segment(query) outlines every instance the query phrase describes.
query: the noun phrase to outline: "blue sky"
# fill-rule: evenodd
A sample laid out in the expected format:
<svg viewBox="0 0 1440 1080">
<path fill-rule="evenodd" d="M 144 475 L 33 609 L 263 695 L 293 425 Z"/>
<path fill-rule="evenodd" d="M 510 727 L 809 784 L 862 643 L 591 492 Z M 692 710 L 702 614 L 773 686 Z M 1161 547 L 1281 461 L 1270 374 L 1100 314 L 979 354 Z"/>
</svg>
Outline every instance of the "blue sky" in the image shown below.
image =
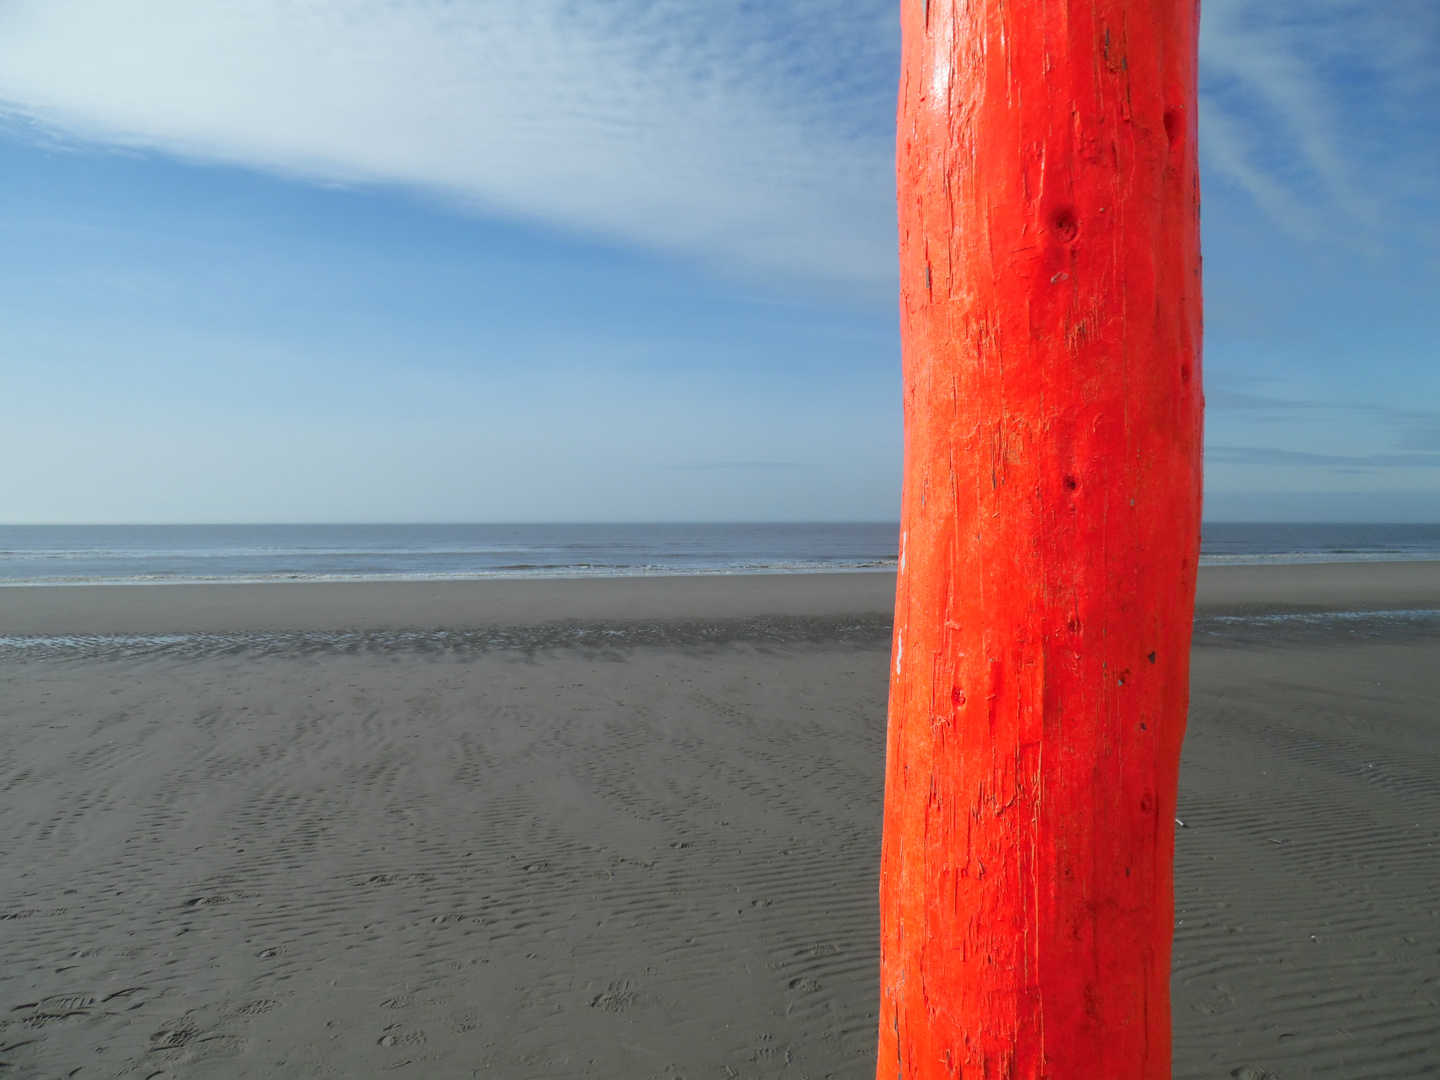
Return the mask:
<svg viewBox="0 0 1440 1080">
<path fill-rule="evenodd" d="M 892 0 L 699 3 L 687 0 L 0 0 L 0 454 L 0 521 L 400 521 L 893 519 L 899 510 L 900 430 L 892 157 L 898 37 Z M 1202 49 L 1208 514 L 1214 520 L 1440 520 L 1440 5 L 1429 0 L 1206 0 Z"/>
</svg>

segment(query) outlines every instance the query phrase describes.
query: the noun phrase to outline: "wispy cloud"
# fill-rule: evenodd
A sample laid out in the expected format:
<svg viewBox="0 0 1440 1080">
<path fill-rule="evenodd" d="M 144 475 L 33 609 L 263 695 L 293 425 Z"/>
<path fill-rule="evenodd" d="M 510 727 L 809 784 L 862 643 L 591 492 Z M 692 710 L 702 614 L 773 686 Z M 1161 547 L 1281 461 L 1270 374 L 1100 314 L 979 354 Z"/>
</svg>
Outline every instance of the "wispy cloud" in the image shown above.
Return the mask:
<svg viewBox="0 0 1440 1080">
<path fill-rule="evenodd" d="M 1326 418 L 1339 418 L 1349 427 L 1360 419 L 1387 433 L 1401 451 L 1408 453 L 1440 452 L 1440 410 L 1395 406 L 1373 402 L 1342 402 L 1288 399 L 1269 395 L 1220 388 L 1207 393 L 1207 408 L 1220 413 L 1235 413 L 1274 418 L 1299 417 L 1323 423 Z"/>
<path fill-rule="evenodd" d="M 671 466 L 670 469 L 684 471 L 727 471 L 731 470 L 746 471 L 806 470 L 826 467 L 812 463 L 770 461 L 713 461 Z"/>
<path fill-rule="evenodd" d="M 1364 230 L 1387 230 L 1401 225 L 1397 211 L 1417 199 L 1434 199 L 1428 181 L 1417 187 L 1416 178 L 1433 176 L 1440 163 L 1440 110 L 1435 106 L 1440 82 L 1440 7 L 1431 0 L 1394 0 L 1380 5 L 1369 0 L 1206 0 L 1202 25 L 1203 144 L 1208 163 L 1294 233 L 1337 243 L 1365 242 Z"/>
<path fill-rule="evenodd" d="M 892 159 L 897 28 L 893 0 L 778 0 L 752 5 L 650 0 L 0 0 L 0 111 L 78 137 L 263 168 L 328 182 L 400 184 L 481 209 L 746 268 L 887 289 L 895 273 Z M 1432 180 L 1440 165 L 1440 3 L 1418 0 L 1206 0 L 1202 26 L 1204 151 L 1210 174 L 1242 189 L 1291 233 L 1355 247 L 1414 226 L 1402 209 L 1436 200 Z"/>
<path fill-rule="evenodd" d="M 1345 402 L 1294 399 L 1243 390 L 1218 389 L 1207 395 L 1207 406 L 1223 424 L 1227 436 L 1206 441 L 1206 463 L 1213 466 L 1289 467 L 1316 473 L 1361 474 L 1373 477 L 1394 470 L 1440 470 L 1440 410 L 1393 406 L 1377 402 Z M 1337 452 L 1343 447 L 1353 450 L 1349 453 Z"/>
<path fill-rule="evenodd" d="M 524 0 L 408 0 L 0 0 L 0 111 L 81 138 L 251 166 L 322 181 L 405 185 L 495 213 L 688 254 L 730 266 L 875 288 L 887 286 L 895 273 L 890 121 L 893 117 L 895 17 L 888 0 L 865 0 L 840 7 L 819 0 L 779 0 L 755 7 L 670 0 Z"/>
<path fill-rule="evenodd" d="M 1206 445 L 1207 461 L 1218 464 L 1235 465 L 1295 465 L 1349 472 L 1399 467 L 1406 468 L 1440 468 L 1440 452 L 1389 453 L 1346 455 L 1299 451 L 1267 447 L 1223 445 Z"/>
</svg>

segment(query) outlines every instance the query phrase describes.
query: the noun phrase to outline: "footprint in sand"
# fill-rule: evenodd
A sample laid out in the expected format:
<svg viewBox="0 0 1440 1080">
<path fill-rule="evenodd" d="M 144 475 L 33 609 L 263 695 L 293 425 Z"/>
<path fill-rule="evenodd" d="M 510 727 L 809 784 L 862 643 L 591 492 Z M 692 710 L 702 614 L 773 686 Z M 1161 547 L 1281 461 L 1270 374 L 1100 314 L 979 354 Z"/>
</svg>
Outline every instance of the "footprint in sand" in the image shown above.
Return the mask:
<svg viewBox="0 0 1440 1080">
<path fill-rule="evenodd" d="M 20 1020 L 28 1028 L 38 1028 L 73 1018 L 91 1016 L 91 1006 L 95 1005 L 97 999 L 91 995 L 58 995 L 49 997 L 38 1002 L 30 1003 L 15 1007 L 12 1011 L 26 1013 Z"/>
<path fill-rule="evenodd" d="M 624 1012 L 633 1006 L 636 1000 L 636 995 L 628 982 L 612 984 L 603 992 L 591 1000 L 590 1007 L 605 1012 Z"/>
<path fill-rule="evenodd" d="M 1206 1001 L 1200 1002 L 1190 1006 L 1194 1011 L 1207 1014 L 1220 1014 L 1228 1011 L 1236 1005 L 1234 999 L 1228 994 L 1223 993 Z"/>
<path fill-rule="evenodd" d="M 149 1047 L 153 1050 L 164 1050 L 181 1048 L 185 1046 L 199 1035 L 199 1029 L 187 1020 L 181 1020 L 165 1027 L 151 1035 Z"/>
</svg>

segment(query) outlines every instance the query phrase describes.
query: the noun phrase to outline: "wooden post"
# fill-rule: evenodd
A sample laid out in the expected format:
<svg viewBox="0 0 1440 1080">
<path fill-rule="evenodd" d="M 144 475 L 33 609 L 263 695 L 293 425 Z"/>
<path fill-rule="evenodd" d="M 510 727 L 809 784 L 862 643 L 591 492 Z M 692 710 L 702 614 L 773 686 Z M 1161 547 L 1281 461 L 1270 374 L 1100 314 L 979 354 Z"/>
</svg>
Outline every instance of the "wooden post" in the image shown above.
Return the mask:
<svg viewBox="0 0 1440 1080">
<path fill-rule="evenodd" d="M 882 991 L 878 1077 L 1010 1080 L 1133 1080 L 1170 1077 L 1169 995 L 1176 783 L 1188 698 L 1188 664 L 1201 506 L 1201 296 L 1195 137 L 1198 0 L 902 0 L 903 56 L 898 145 L 906 465 L 890 709 L 881 887 Z"/>
</svg>

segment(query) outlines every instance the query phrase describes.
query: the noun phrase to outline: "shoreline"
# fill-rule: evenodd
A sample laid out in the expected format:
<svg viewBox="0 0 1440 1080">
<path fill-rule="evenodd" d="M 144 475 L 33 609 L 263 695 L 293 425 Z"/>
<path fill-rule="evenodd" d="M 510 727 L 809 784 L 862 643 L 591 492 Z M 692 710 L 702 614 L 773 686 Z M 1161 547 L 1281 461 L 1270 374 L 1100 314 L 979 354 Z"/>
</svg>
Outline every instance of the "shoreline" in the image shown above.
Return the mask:
<svg viewBox="0 0 1440 1080">
<path fill-rule="evenodd" d="M 811 566 L 793 565 L 751 566 L 711 569 L 646 569 L 624 570 L 593 569 L 569 567 L 551 572 L 526 570 L 464 573 L 424 572 L 307 574 L 300 573 L 257 576 L 192 576 L 65 579 L 17 579 L 0 581 L 0 589 L 175 586 L 186 585 L 387 584 L 434 584 L 588 580 L 603 579 L 628 580 L 679 577 L 752 577 L 895 573 L 896 559 L 869 561 L 863 564 Z"/>
<path fill-rule="evenodd" d="M 424 627 L 460 630 L 550 624 L 627 624 L 662 621 L 887 616 L 894 610 L 895 571 L 842 571 L 762 574 L 713 574 L 445 580 L 156 583 L 144 585 L 31 585 L 0 588 L 0 637 L 91 635 L 395 630 Z M 1440 561 L 1410 561 L 1201 566 L 1197 592 L 1196 619 L 1335 612 L 1440 613 Z"/>
<path fill-rule="evenodd" d="M 37 586 L 0 593 L 0 637 L 63 634 L 158 634 L 376 630 L 427 627 L 470 629 L 535 626 L 548 623 L 630 623 L 652 621 L 739 619 L 771 616 L 822 617 L 888 612 L 893 608 L 894 573 L 845 572 L 730 576 L 693 575 L 404 582 L 303 582 L 121 586 Z"/>
<path fill-rule="evenodd" d="M 247 575 L 211 576 L 145 576 L 102 578 L 24 578 L 0 580 L 0 594 L 9 589 L 56 588 L 129 588 L 159 586 L 238 586 L 364 584 L 437 584 L 591 580 L 602 579 L 627 580 L 684 577 L 714 577 L 718 578 L 866 574 L 896 574 L 898 559 L 890 558 L 856 564 L 747 566 L 721 568 L 603 569 L 572 567 L 549 570 L 480 571 L 471 573 L 423 572 Z M 1440 556 L 1429 554 L 1413 556 L 1355 557 L 1268 555 L 1200 556 L 1200 571 L 1242 568 L 1303 567 L 1333 567 L 1357 565 L 1440 563 Z"/>
</svg>

